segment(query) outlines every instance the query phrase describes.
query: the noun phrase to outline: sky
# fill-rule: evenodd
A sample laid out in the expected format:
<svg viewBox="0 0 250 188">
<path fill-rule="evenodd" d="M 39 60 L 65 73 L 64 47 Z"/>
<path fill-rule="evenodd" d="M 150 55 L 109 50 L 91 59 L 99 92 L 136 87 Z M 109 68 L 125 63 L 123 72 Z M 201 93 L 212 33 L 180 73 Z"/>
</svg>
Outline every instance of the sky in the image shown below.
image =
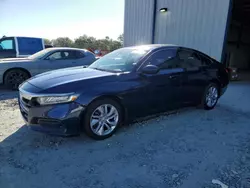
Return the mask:
<svg viewBox="0 0 250 188">
<path fill-rule="evenodd" d="M 59 37 L 67 37 L 74 39 L 84 34 L 95 37 L 99 39 L 108 36 L 116 40 L 119 35 L 123 33 L 124 13 L 124 0 L 0 0 L 0 37 L 4 36 L 21 36 L 38 37 L 52 39 Z"/>
</svg>

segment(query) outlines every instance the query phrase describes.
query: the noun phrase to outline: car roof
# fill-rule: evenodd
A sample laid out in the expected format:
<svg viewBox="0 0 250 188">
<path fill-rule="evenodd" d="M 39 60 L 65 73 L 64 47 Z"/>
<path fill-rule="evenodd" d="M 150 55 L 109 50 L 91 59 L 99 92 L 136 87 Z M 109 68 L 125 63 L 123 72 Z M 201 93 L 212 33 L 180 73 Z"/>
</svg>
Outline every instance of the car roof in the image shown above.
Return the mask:
<svg viewBox="0 0 250 188">
<path fill-rule="evenodd" d="M 181 47 L 173 44 L 146 44 L 148 45 L 143 45 L 133 46 L 127 47 L 125 48 L 136 49 L 140 49 L 151 50 L 168 47 L 172 47 L 176 48 Z"/>
<path fill-rule="evenodd" d="M 136 49 L 140 49 L 152 51 L 158 50 L 162 48 L 173 48 L 177 49 L 178 48 L 182 48 L 188 50 L 192 50 L 196 52 L 201 53 L 204 55 L 208 56 L 208 55 L 198 50 L 187 47 L 182 46 L 173 44 L 150 44 L 146 45 L 142 45 L 127 47 L 125 48 Z"/>
<path fill-rule="evenodd" d="M 63 50 L 74 50 L 85 51 L 89 51 L 86 49 L 75 48 L 65 47 L 50 47 L 52 48 L 47 48 L 49 52 L 50 51 Z"/>
</svg>

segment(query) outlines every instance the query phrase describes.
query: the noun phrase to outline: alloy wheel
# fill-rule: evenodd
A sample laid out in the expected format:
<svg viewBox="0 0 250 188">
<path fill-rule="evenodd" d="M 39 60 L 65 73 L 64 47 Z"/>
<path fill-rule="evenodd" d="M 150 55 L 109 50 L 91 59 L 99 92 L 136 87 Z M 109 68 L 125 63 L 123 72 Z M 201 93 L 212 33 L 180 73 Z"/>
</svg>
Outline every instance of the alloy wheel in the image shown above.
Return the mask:
<svg viewBox="0 0 250 188">
<path fill-rule="evenodd" d="M 10 72 L 7 76 L 7 77 L 6 81 L 8 85 L 12 87 L 12 89 L 17 89 L 21 83 L 22 84 L 27 78 L 27 76 L 25 72 L 19 71 L 12 71 L 14 72 Z"/>
<path fill-rule="evenodd" d="M 104 104 L 102 105 L 101 105 L 94 110 L 91 116 L 90 123 L 91 130 L 92 130 L 94 134 L 101 136 L 104 136 L 109 134 L 117 127 L 119 119 L 119 114 L 117 108 L 110 104 Z"/>
<path fill-rule="evenodd" d="M 213 107 L 216 103 L 218 99 L 218 89 L 216 87 L 212 86 L 208 89 L 206 96 L 206 103 L 208 107 Z"/>
</svg>

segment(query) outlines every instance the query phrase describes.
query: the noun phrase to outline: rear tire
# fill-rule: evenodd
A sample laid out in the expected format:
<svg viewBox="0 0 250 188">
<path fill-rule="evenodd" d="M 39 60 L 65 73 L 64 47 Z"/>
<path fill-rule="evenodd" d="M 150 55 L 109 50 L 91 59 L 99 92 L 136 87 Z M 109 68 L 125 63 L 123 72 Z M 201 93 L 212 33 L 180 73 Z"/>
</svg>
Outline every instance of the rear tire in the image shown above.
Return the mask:
<svg viewBox="0 0 250 188">
<path fill-rule="evenodd" d="M 216 105 L 218 101 L 219 97 L 219 89 L 218 85 L 214 83 L 210 83 L 206 88 L 203 95 L 202 100 L 202 104 L 201 104 L 205 110 L 209 110 L 213 109 Z"/>
<path fill-rule="evenodd" d="M 94 102 L 89 105 L 85 114 L 83 123 L 83 127 L 87 135 L 94 139 L 98 140 L 102 140 L 112 136 L 120 125 L 121 125 L 123 115 L 121 106 L 115 101 L 111 99 L 105 98 L 107 99 L 102 99 L 94 101 Z"/>
<path fill-rule="evenodd" d="M 7 89 L 17 90 L 20 84 L 21 84 L 30 77 L 28 73 L 20 69 L 14 69 L 9 71 L 5 74 L 4 79 L 4 83 L 5 87 L 9 88 Z"/>
</svg>

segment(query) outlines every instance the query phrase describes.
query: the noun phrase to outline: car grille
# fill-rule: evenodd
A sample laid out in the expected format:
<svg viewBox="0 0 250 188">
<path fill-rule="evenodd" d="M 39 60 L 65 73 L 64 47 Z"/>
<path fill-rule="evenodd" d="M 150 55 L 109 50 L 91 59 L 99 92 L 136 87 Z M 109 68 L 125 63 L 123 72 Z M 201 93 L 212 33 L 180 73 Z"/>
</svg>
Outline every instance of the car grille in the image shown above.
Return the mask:
<svg viewBox="0 0 250 188">
<path fill-rule="evenodd" d="M 28 97 L 26 97 L 21 93 L 20 92 L 19 100 L 19 104 L 21 113 L 23 117 L 27 122 L 28 120 L 28 115 L 29 111 L 32 106 L 32 100 L 27 98 Z"/>
<path fill-rule="evenodd" d="M 26 107 L 25 106 L 21 99 L 19 99 L 19 104 L 21 113 L 23 117 L 27 122 L 28 120 L 28 108 Z"/>
</svg>

